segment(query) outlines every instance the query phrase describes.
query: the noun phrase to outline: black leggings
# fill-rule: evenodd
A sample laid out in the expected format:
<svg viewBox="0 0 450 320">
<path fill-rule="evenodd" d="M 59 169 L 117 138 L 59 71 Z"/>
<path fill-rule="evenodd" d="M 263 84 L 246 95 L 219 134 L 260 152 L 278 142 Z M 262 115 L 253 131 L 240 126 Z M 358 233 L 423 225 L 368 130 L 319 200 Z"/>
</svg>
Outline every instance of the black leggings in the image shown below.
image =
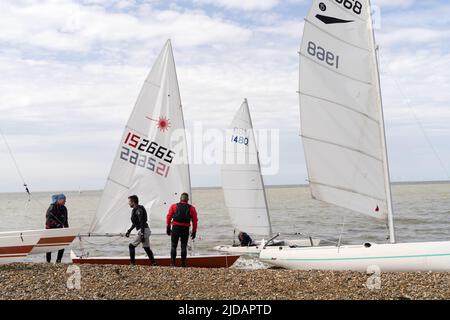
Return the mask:
<svg viewBox="0 0 450 320">
<path fill-rule="evenodd" d="M 185 261 L 187 257 L 187 246 L 189 238 L 189 227 L 173 226 L 171 236 L 171 259 L 173 264 L 176 260 L 177 248 L 179 240 L 181 240 L 181 257 L 182 261 Z"/>
<path fill-rule="evenodd" d="M 58 251 L 57 259 L 56 262 L 59 263 L 61 262 L 64 252 L 64 249 L 62 249 Z M 51 257 L 52 253 L 51 252 L 47 252 L 49 253 L 46 253 L 46 259 L 49 264 L 51 261 Z"/>
</svg>

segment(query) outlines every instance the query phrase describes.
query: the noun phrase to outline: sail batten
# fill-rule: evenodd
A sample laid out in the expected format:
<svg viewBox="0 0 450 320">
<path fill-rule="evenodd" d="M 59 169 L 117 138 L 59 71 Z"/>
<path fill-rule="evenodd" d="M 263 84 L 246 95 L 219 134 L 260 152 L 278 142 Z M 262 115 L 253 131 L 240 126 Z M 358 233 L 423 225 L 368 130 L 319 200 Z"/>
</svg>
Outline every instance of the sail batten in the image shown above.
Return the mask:
<svg viewBox="0 0 450 320">
<path fill-rule="evenodd" d="M 322 140 L 317 138 L 309 137 L 305 135 L 299 135 L 304 139 L 306 139 L 314 141 L 320 143 L 328 144 L 337 147 L 358 153 L 371 158 L 377 161 L 382 162 L 384 161 L 382 159 L 377 157 L 374 155 L 370 154 L 358 149 L 347 146 L 330 141 Z"/>
<path fill-rule="evenodd" d="M 371 198 L 378 201 L 384 201 L 384 199 L 382 198 L 377 198 L 369 194 L 362 193 L 355 190 L 350 189 L 341 187 L 339 186 L 332 185 L 321 183 L 315 182 L 310 180 L 308 181 L 310 184 L 323 186 L 325 187 L 332 188 L 338 190 L 352 193 L 358 195 L 366 197 Z"/>
<path fill-rule="evenodd" d="M 125 189 L 129 189 L 129 186 L 126 186 L 112 179 L 108 178 L 108 182 L 109 181 L 115 184 L 124 188 Z"/>
<path fill-rule="evenodd" d="M 335 73 L 350 80 L 361 83 L 368 86 L 373 86 L 373 83 L 358 79 L 343 73 L 333 70 L 331 70 L 324 66 L 318 62 L 314 60 L 310 57 L 302 53 L 300 53 L 300 56 L 311 61 L 311 62 L 328 71 L 331 72 Z"/>
<path fill-rule="evenodd" d="M 335 105 L 346 109 L 350 111 L 354 112 L 371 120 L 377 124 L 378 126 L 379 124 L 379 120 L 376 119 L 370 116 L 370 115 L 359 110 L 357 110 L 352 107 L 338 103 L 334 101 L 329 100 L 325 98 L 319 97 L 304 93 L 299 91 L 298 93 L 301 95 L 316 99 L 324 101 Z"/>
<path fill-rule="evenodd" d="M 365 0 L 348 2 L 346 6 L 331 0 L 314 0 L 310 11 L 306 19 L 300 52 L 300 82 L 299 86 L 301 131 L 312 198 L 387 221 L 389 209 L 389 192 L 387 188 L 386 161 L 387 157 L 381 128 L 384 124 L 381 114 L 381 105 L 377 74 L 371 23 L 369 1 Z"/>
<path fill-rule="evenodd" d="M 371 51 L 367 48 L 361 47 L 357 45 L 347 41 L 333 34 L 328 32 L 314 23 L 307 19 L 304 20 L 310 25 L 316 28 L 322 32 L 337 40 L 354 47 L 361 50 L 369 52 Z"/>
</svg>

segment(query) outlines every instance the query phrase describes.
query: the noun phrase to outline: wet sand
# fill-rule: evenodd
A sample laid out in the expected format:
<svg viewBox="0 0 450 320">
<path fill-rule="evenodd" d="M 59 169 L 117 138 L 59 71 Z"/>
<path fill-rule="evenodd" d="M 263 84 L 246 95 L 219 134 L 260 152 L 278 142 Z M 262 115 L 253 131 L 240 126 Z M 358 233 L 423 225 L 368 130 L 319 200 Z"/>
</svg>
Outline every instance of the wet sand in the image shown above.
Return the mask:
<svg viewBox="0 0 450 320">
<path fill-rule="evenodd" d="M 79 266 L 81 275 L 80 288 L 69 289 L 66 283 L 76 285 L 76 273 L 70 270 L 70 265 L 24 264 L 0 265 L 0 299 L 61 299 L 65 300 L 88 299 L 147 299 L 151 300 L 218 299 L 256 300 L 297 299 L 367 300 L 416 299 L 450 299 L 450 273 L 387 273 L 381 275 L 381 289 L 377 289 L 377 281 L 368 281 L 372 275 L 349 272 L 311 272 L 276 270 L 203 269 L 120 266 L 97 266 L 83 265 Z"/>
</svg>

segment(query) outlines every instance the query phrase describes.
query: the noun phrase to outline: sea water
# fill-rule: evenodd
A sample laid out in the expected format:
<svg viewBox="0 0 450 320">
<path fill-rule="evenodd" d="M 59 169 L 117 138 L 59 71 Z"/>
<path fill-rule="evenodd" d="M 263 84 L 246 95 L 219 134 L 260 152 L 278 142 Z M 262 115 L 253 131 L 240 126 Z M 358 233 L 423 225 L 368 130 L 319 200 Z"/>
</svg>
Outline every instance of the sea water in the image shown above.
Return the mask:
<svg viewBox="0 0 450 320">
<path fill-rule="evenodd" d="M 340 238 L 342 244 L 360 244 L 367 241 L 381 243 L 386 242 L 388 231 L 384 222 L 329 205 L 311 199 L 309 187 L 268 187 L 267 191 L 270 214 L 274 231 L 283 234 L 280 238 L 295 238 L 294 233 L 300 233 L 322 239 L 324 244 L 337 244 Z M 443 241 L 450 241 L 450 183 L 420 183 L 416 184 L 394 184 L 393 189 L 393 197 L 395 212 L 395 224 L 398 242 Z M 212 254 L 214 246 L 233 243 L 233 229 L 224 204 L 223 193 L 219 187 L 209 189 L 194 189 L 192 197 L 199 216 L 199 227 L 195 243 L 190 242 L 190 252 L 196 254 Z M 54 192 L 34 193 L 31 202 L 25 193 L 0 193 L 0 231 L 35 229 L 43 228 L 45 224 L 45 214 L 50 201 L 50 197 Z M 70 226 L 81 228 L 82 232 L 87 232 L 98 205 L 102 191 L 78 191 L 66 192 Z M 128 256 L 128 239 L 117 237 L 111 238 L 85 238 L 74 241 L 72 247 L 78 254 L 81 250 L 90 256 Z M 153 235 L 151 239 L 152 249 L 156 255 L 170 255 L 170 238 L 163 235 Z M 236 264 L 239 268 L 255 269 L 266 267 L 254 259 L 240 259 Z M 166 230 L 163 223 L 150 220 L 151 229 Z M 43 255 L 27 257 L 27 261 L 41 262 L 45 260 Z M 69 254 L 70 250 L 66 250 L 64 261 L 70 262 Z M 144 253 L 142 249 L 137 249 L 138 253 Z"/>
</svg>

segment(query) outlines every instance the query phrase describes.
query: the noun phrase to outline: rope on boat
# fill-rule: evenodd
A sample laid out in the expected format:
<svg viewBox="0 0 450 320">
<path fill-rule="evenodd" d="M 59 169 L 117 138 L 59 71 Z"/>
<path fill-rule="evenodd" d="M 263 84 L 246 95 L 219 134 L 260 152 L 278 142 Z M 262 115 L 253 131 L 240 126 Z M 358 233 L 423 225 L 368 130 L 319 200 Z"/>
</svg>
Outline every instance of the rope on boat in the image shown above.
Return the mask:
<svg viewBox="0 0 450 320">
<path fill-rule="evenodd" d="M 433 143 L 430 137 L 427 133 L 424 125 L 422 121 L 419 117 L 411 102 L 412 100 L 407 96 L 400 83 L 394 75 L 390 71 L 389 73 L 389 68 L 386 68 L 386 74 L 392 79 L 398 90 L 398 91 L 403 98 L 407 106 L 410 110 L 422 133 L 425 139 L 435 156 L 444 172 L 446 176 L 447 180 L 450 180 L 450 173 L 442 158 Z M 380 60 L 384 60 L 383 58 Z"/>
<path fill-rule="evenodd" d="M 113 238 L 112 240 L 104 243 L 100 243 L 92 242 L 85 239 L 89 237 L 84 237 L 80 235 L 79 234 L 78 238 L 81 245 L 82 240 L 83 241 L 88 244 L 98 246 L 104 246 L 112 244 L 119 242 L 123 237 L 119 236 L 112 236 L 109 238 Z"/>
<path fill-rule="evenodd" d="M 0 128 L 0 133 L 10 156 L 14 165 L 19 176 L 22 181 L 23 185 L 28 196 L 28 201 L 31 201 L 31 193 L 28 186 L 21 171 L 17 161 L 7 140 L 6 137 L 1 129 Z"/>
<path fill-rule="evenodd" d="M 346 215 L 343 216 L 343 221 L 340 236 L 339 234 L 338 248 L 342 247 L 341 246 L 342 240 L 343 233 L 344 234 L 346 222 Z"/>
<path fill-rule="evenodd" d="M 306 234 L 304 233 L 299 232 L 291 233 L 286 233 L 282 232 L 281 231 L 280 236 L 298 236 L 310 239 L 320 239 L 320 242 L 323 243 L 329 243 L 334 245 L 338 245 L 339 243 L 338 241 L 331 239 L 324 238 L 320 235 L 315 234 L 311 233 Z"/>
</svg>

